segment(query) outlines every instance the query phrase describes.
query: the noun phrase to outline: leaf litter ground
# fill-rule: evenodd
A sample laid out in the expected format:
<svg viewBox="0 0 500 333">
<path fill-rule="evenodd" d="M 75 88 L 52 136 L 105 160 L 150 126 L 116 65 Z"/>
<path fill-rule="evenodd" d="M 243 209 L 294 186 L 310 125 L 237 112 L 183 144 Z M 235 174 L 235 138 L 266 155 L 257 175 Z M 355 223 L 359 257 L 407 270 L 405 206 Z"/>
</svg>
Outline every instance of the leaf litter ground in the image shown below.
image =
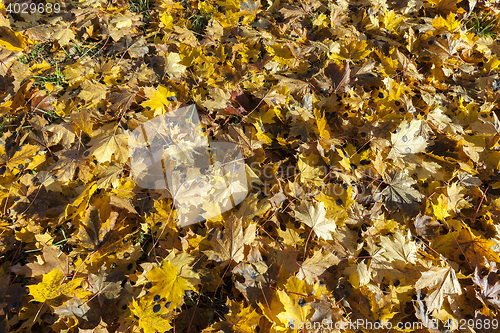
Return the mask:
<svg viewBox="0 0 500 333">
<path fill-rule="evenodd" d="M 218 332 L 373 331 L 373 325 L 391 331 L 436 332 L 443 329 L 496 332 L 499 324 L 500 294 L 497 265 L 500 247 L 500 153 L 498 27 L 500 7 L 497 1 L 426 0 L 422 1 L 211 1 L 49 1 L 35 11 L 17 12 L 13 3 L 0 3 L 0 203 L 2 218 L 0 225 L 0 328 L 10 332 Z M 210 192 L 214 203 L 202 207 L 211 219 L 180 228 L 172 196 L 167 190 L 146 190 L 135 184 L 127 144 L 128 134 L 148 120 L 190 104 L 196 104 L 204 131 L 210 140 L 238 143 L 244 155 L 250 193 L 235 209 L 218 215 L 216 202 L 227 200 L 227 194 Z M 58 3 L 60 12 L 48 11 Z"/>
</svg>

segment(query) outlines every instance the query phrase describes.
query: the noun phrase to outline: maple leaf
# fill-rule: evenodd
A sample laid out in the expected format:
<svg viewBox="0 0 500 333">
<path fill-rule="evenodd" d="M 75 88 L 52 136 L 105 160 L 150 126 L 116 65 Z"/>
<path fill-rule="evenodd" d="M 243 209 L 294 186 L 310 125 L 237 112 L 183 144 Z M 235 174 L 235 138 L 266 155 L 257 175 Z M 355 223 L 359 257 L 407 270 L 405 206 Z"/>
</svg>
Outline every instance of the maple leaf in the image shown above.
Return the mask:
<svg viewBox="0 0 500 333">
<path fill-rule="evenodd" d="M 28 190 L 25 196 L 19 198 L 12 207 L 11 206 L 12 210 L 22 215 L 24 214 L 29 215 L 31 219 L 35 220 L 43 218 L 48 214 L 52 212 L 47 209 L 55 204 L 54 203 L 58 200 L 58 195 L 47 191 L 44 187 L 39 187 L 31 186 Z"/>
<path fill-rule="evenodd" d="M 194 258 L 188 255 L 184 254 L 176 257 L 172 256 L 169 256 L 163 260 L 161 267 L 162 268 L 156 267 L 147 273 L 148 280 L 154 283 L 149 292 L 153 295 L 158 295 L 165 298 L 169 302 L 171 302 L 171 306 L 175 308 L 183 303 L 183 299 L 186 290 L 198 290 L 196 285 L 200 282 L 198 273 L 195 273 L 189 265 L 191 264 Z"/>
<path fill-rule="evenodd" d="M 145 93 L 148 100 L 141 103 L 141 106 L 155 110 L 154 116 L 157 116 L 159 114 L 163 114 L 168 106 L 169 106 L 173 97 L 175 97 L 175 93 L 172 92 L 163 85 L 159 85 L 156 89 L 149 87 L 145 89 Z"/>
<path fill-rule="evenodd" d="M 19 264 L 10 268 L 16 274 L 20 274 L 25 275 L 28 277 L 35 277 L 40 275 L 47 274 L 52 271 L 56 269 L 62 269 L 65 274 L 70 274 L 73 268 L 73 264 L 69 261 L 69 257 L 58 248 L 54 246 L 45 246 L 42 251 L 43 255 L 43 263 L 36 262 L 27 264 L 23 266 Z"/>
<path fill-rule="evenodd" d="M 459 259 L 460 255 L 465 256 L 469 262 L 473 262 L 481 265 L 485 259 L 496 262 L 500 261 L 500 257 L 497 252 L 492 249 L 492 246 L 495 246 L 495 242 L 490 239 L 475 235 L 469 226 L 465 225 L 458 230 L 450 232 L 446 235 L 435 238 L 433 244 L 433 248 L 440 252 Z"/>
<path fill-rule="evenodd" d="M 68 45 L 70 40 L 74 40 L 75 36 L 75 35 L 72 31 L 69 26 L 65 26 L 64 24 L 59 24 L 56 31 L 55 32 L 52 36 L 52 39 L 57 40 L 58 44 L 63 47 Z"/>
<path fill-rule="evenodd" d="M 173 77 L 178 77 L 183 75 L 186 69 L 186 66 L 180 64 L 181 60 L 181 56 L 177 53 L 169 53 L 165 58 L 165 72 L 169 75 Z"/>
<path fill-rule="evenodd" d="M 262 147 L 262 142 L 254 139 L 256 131 L 255 127 L 245 126 L 230 126 L 228 130 L 230 137 L 231 135 L 232 142 L 237 142 L 242 148 L 244 152 L 245 157 L 247 157 L 251 154 L 256 150 Z"/>
<path fill-rule="evenodd" d="M 74 199 L 72 203 L 68 204 L 65 210 L 65 218 L 69 218 L 71 219 L 78 215 L 82 213 L 88 208 L 88 204 L 92 195 L 97 191 L 97 186 L 95 182 L 89 184 L 79 195 L 78 197 Z"/>
<path fill-rule="evenodd" d="M 352 60 L 353 62 L 357 62 L 367 57 L 372 51 L 368 48 L 368 43 L 364 40 L 351 40 L 350 38 L 341 42 L 341 46 L 339 45 L 338 53 L 334 52 L 328 55 L 330 59 L 339 61 L 346 60 Z"/>
<path fill-rule="evenodd" d="M 400 260 L 406 263 L 416 264 L 417 256 L 417 247 L 415 243 L 411 241 L 409 237 L 404 235 L 399 229 L 394 235 L 392 240 L 391 238 L 386 236 L 380 236 L 380 242 L 381 246 L 387 251 L 381 255 L 385 257 L 389 260 Z"/>
<path fill-rule="evenodd" d="M 85 133 L 89 135 L 91 135 L 93 131 L 93 124 L 90 118 L 90 113 L 88 112 L 86 108 L 82 108 L 80 112 L 74 112 L 70 115 L 71 121 L 72 121 Z"/>
<path fill-rule="evenodd" d="M 445 297 L 453 297 L 457 295 L 461 295 L 462 291 L 454 270 L 450 265 L 446 267 L 434 267 L 427 271 L 423 272 L 420 278 L 415 285 L 415 289 L 419 290 L 425 288 L 432 292 L 426 296 L 425 300 L 427 306 L 428 312 L 432 312 L 435 310 L 440 310 L 444 301 Z"/>
<path fill-rule="evenodd" d="M 112 104 L 109 110 L 114 112 L 116 116 L 119 112 L 124 113 L 129 110 L 131 105 L 135 100 L 136 94 L 128 89 L 123 89 L 119 92 L 115 92 L 111 93 L 108 99 Z"/>
<path fill-rule="evenodd" d="M 76 243 L 80 245 L 77 251 L 82 252 L 93 251 L 93 258 L 96 262 L 101 258 L 112 257 L 118 258 L 119 254 L 131 256 L 129 252 L 135 252 L 132 247 L 132 251 L 126 251 L 129 247 L 128 240 L 133 236 L 134 232 L 132 225 L 126 223 L 126 219 L 118 219 L 119 214 L 113 211 L 109 211 L 110 215 L 105 222 L 101 221 L 99 209 L 91 205 L 85 212 L 84 216 L 77 234 L 72 236 L 70 240 L 72 243 Z"/>
<path fill-rule="evenodd" d="M 228 300 L 226 304 L 229 309 L 229 313 L 225 317 L 226 321 L 217 323 L 211 327 L 215 330 L 226 330 L 237 333 L 253 333 L 258 326 L 261 316 L 261 315 L 254 310 L 251 306 L 246 307 L 242 307 L 242 304 L 239 302 Z"/>
<path fill-rule="evenodd" d="M 113 212 L 105 223 L 101 222 L 99 211 L 96 207 L 92 206 L 87 209 L 83 218 L 83 223 L 81 224 L 79 232 L 77 236 L 84 244 L 86 246 L 94 250 L 100 248 L 104 241 L 105 236 L 114 228 L 116 221 L 118 217 L 118 213 Z"/>
<path fill-rule="evenodd" d="M 38 151 L 39 147 L 29 144 L 23 145 L 15 149 L 14 153 L 12 154 L 6 151 L 6 142 L 3 137 L 0 141 L 0 165 L 7 166 L 10 170 L 14 169 L 23 170 L 28 160 L 33 158 Z"/>
<path fill-rule="evenodd" d="M 53 124 L 43 128 L 42 130 L 45 134 L 48 132 L 53 134 L 49 139 L 46 145 L 49 147 L 58 144 L 62 144 L 65 149 L 69 148 L 76 138 L 74 126 L 73 124 Z"/>
<path fill-rule="evenodd" d="M 64 273 L 59 269 L 57 268 L 48 273 L 43 275 L 42 282 L 35 285 L 28 286 L 29 294 L 34 297 L 32 301 L 45 302 L 56 298 L 62 294 L 69 295 L 73 291 L 80 286 L 82 279 L 74 279 L 65 284 L 61 284 L 64 277 Z"/>
<path fill-rule="evenodd" d="M 302 263 L 298 273 L 296 276 L 303 281 L 305 279 L 307 283 L 312 284 L 319 282 L 319 276 L 325 272 L 329 268 L 334 265 L 337 265 L 340 261 L 337 257 L 330 253 L 319 251 L 315 251 L 312 257 L 308 258 Z"/>
<path fill-rule="evenodd" d="M 104 304 L 105 299 L 114 299 L 118 298 L 121 290 L 120 282 L 111 282 L 107 280 L 110 275 L 104 264 L 99 270 L 97 274 L 90 273 L 88 276 L 88 280 L 89 284 L 88 290 L 95 294 L 97 293 L 100 304 Z"/>
<path fill-rule="evenodd" d="M 476 285 L 480 287 L 480 291 L 476 291 L 476 294 L 480 300 L 484 303 L 485 302 L 492 304 L 498 308 L 500 308 L 500 282 L 494 273 L 492 272 L 481 278 L 479 274 L 479 270 L 476 266 L 472 280 Z M 494 284 L 489 284 L 493 282 L 494 280 Z"/>
<path fill-rule="evenodd" d="M 427 141 L 422 135 L 422 131 L 423 121 L 413 119 L 410 123 L 403 121 L 398 128 L 396 133 L 391 134 L 392 148 L 388 156 L 387 157 L 394 160 L 398 160 L 407 158 L 413 154 L 424 152 L 427 146 Z"/>
<path fill-rule="evenodd" d="M 12 31 L 8 26 L 2 26 L 0 29 L 0 45 L 7 50 L 14 51 L 19 51 L 23 50 L 26 46 L 26 39 L 21 33 Z"/>
<path fill-rule="evenodd" d="M 141 297 L 138 302 L 133 298 L 130 308 L 132 315 L 132 319 L 138 320 L 139 326 L 143 331 L 145 333 L 165 332 L 171 329 L 172 327 L 168 318 L 168 311 L 164 305 L 154 301 L 152 298 L 148 297 L 149 298 Z"/>
<path fill-rule="evenodd" d="M 417 232 L 420 235 L 428 238 L 436 235 L 436 229 L 441 225 L 438 221 L 433 220 L 431 216 L 423 215 L 423 216 L 419 213 L 415 219 L 414 225 Z"/>
<path fill-rule="evenodd" d="M 224 262 L 231 260 L 237 263 L 244 259 L 244 245 L 250 243 L 255 237 L 256 224 L 252 222 L 244 231 L 242 219 L 238 218 L 233 215 L 224 222 L 224 230 L 222 233 L 220 230 L 216 229 L 211 230 L 206 238 L 212 243 L 213 250 L 204 251 L 208 257 L 219 262 Z"/>
<path fill-rule="evenodd" d="M 97 137 L 93 139 L 88 144 L 93 147 L 87 151 L 91 154 L 96 158 L 99 163 L 111 162 L 112 159 L 120 163 L 126 163 L 129 158 L 128 138 L 129 138 L 127 134 L 118 134 L 112 133 Z"/>
<path fill-rule="evenodd" d="M 299 301 L 301 300 L 300 296 L 293 294 L 289 294 L 284 291 L 278 291 L 278 296 L 286 311 L 278 314 L 277 316 L 283 324 L 283 326 L 288 327 L 292 323 L 302 323 L 306 321 L 308 316 L 311 309 L 310 305 L 304 302 L 303 306 L 299 305 Z M 298 293 L 303 293 L 305 290 L 305 281 L 295 280 L 289 279 L 289 280 L 286 286 L 291 288 Z"/>
<path fill-rule="evenodd" d="M 331 233 L 336 230 L 336 224 L 334 220 L 328 219 L 325 217 L 326 213 L 323 202 L 312 204 L 308 201 L 302 201 L 300 206 L 293 208 L 295 218 L 304 223 L 311 228 L 318 237 L 327 240 L 333 240 Z"/>
<path fill-rule="evenodd" d="M 107 87 L 103 84 L 94 80 L 87 80 L 82 82 L 81 86 L 82 90 L 78 96 L 87 102 L 90 102 L 95 105 L 106 98 Z"/>
<path fill-rule="evenodd" d="M 80 152 L 78 149 L 74 148 L 60 151 L 55 154 L 57 161 L 51 165 L 48 169 L 49 172 L 55 171 L 54 175 L 57 180 L 63 183 L 67 183 L 73 179 L 77 170 L 80 171 L 80 170 L 84 171 L 86 169 L 87 161 L 84 157 L 85 157 L 85 153 Z M 91 155 L 87 152 L 87 156 Z"/>
<path fill-rule="evenodd" d="M 113 189 L 119 186 L 119 182 L 118 180 L 124 169 L 116 165 L 112 165 L 104 167 L 105 166 L 98 165 L 95 171 L 99 178 L 96 183 L 98 188 L 108 188 L 110 185 Z"/>
<path fill-rule="evenodd" d="M 284 308 L 276 315 L 281 323 L 281 326 L 288 327 L 294 324 L 305 323 L 313 312 L 313 308 L 309 304 L 311 300 L 301 295 L 314 295 L 315 298 L 321 295 L 325 291 L 324 287 L 320 287 L 316 284 L 312 286 L 301 280 L 293 276 L 288 279 L 284 287 L 284 290 L 277 290 L 278 298 Z M 286 291 L 293 291 L 293 293 L 289 293 Z"/>
<path fill-rule="evenodd" d="M 91 308 L 82 300 L 78 298 L 72 298 L 62 305 L 54 308 L 54 312 L 61 317 L 64 318 L 72 316 L 75 316 L 83 318 L 87 320 L 86 314 Z"/>
<path fill-rule="evenodd" d="M 159 230 L 163 230 L 163 228 L 174 229 L 176 229 L 175 217 L 170 212 L 171 208 L 171 204 L 163 200 L 161 201 L 155 201 L 154 204 L 155 211 L 150 214 L 146 219 L 146 221 L 157 237 L 161 237 L 160 236 L 157 231 Z"/>
<path fill-rule="evenodd" d="M 384 174 L 384 179 L 388 186 L 380 193 L 385 197 L 387 207 L 392 210 L 399 208 L 409 213 L 416 212 L 419 208 L 416 203 L 421 201 L 425 196 L 411 186 L 417 182 L 415 180 L 399 170 L 391 175 Z"/>
</svg>

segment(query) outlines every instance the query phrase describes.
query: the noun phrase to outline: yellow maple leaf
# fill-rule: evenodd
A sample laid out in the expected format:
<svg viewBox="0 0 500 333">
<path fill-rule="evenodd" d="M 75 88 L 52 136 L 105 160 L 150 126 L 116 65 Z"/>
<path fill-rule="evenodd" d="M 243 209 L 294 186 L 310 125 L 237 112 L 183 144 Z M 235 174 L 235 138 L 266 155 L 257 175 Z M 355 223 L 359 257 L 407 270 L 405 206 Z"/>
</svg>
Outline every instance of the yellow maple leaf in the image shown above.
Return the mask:
<svg viewBox="0 0 500 333">
<path fill-rule="evenodd" d="M 453 32 L 460 27 L 460 21 L 456 20 L 456 17 L 454 13 L 450 13 L 447 18 L 446 20 L 441 16 L 438 17 L 432 21 L 432 23 L 433 27 L 437 30 L 441 29 L 445 29 L 450 32 Z"/>
<path fill-rule="evenodd" d="M 5 142 L 2 138 L 0 141 L 0 165 L 5 165 L 11 170 L 15 169 L 22 170 L 26 167 L 26 161 L 30 159 L 34 158 L 39 148 L 40 147 L 28 144 L 23 145 L 16 150 L 14 154 L 10 158 L 7 154 L 5 150 Z"/>
<path fill-rule="evenodd" d="M 26 46 L 26 40 L 27 38 L 20 33 L 12 31 L 11 29 L 3 25 L 0 29 L 0 45 L 7 50 L 12 51 L 22 51 Z"/>
<path fill-rule="evenodd" d="M 64 274 L 59 268 L 57 268 L 48 273 L 43 275 L 42 282 L 35 285 L 28 286 L 29 290 L 29 294 L 34 297 L 32 301 L 45 302 L 49 300 L 53 299 L 63 294 L 69 294 L 77 288 L 81 284 L 82 279 L 74 279 L 65 284 L 61 284 Z"/>
<path fill-rule="evenodd" d="M 55 33 L 52 35 L 52 39 L 57 41 L 61 47 L 64 47 L 68 45 L 70 41 L 75 39 L 75 35 L 72 31 L 69 26 L 65 26 L 64 24 L 59 24 Z"/>
<path fill-rule="evenodd" d="M 313 153 L 308 156 L 300 155 L 297 164 L 298 169 L 300 172 L 300 180 L 303 185 L 313 184 L 319 186 L 325 183 L 321 177 L 324 177 L 325 170 L 320 170 L 322 169 L 317 167 L 321 165 L 320 156 Z"/>
<path fill-rule="evenodd" d="M 448 212 L 448 199 L 444 194 L 440 194 L 440 195 L 437 200 L 437 204 L 431 203 L 433 210 L 434 214 L 438 220 L 443 220 L 450 216 L 451 216 Z"/>
<path fill-rule="evenodd" d="M 167 312 L 168 311 L 165 305 L 155 301 L 149 297 L 141 297 L 138 302 L 133 298 L 130 308 L 132 314 L 132 318 L 138 320 L 139 326 L 146 333 L 166 332 L 172 328 Z"/>
<path fill-rule="evenodd" d="M 87 102 L 91 102 L 93 105 L 97 105 L 98 103 L 106 98 L 107 86 L 95 80 L 86 80 L 81 83 L 82 90 L 78 96 Z"/>
<path fill-rule="evenodd" d="M 337 61 L 352 60 L 353 62 L 357 62 L 367 57 L 371 52 L 372 49 L 368 48 L 368 44 L 366 40 L 361 40 L 355 39 L 357 40 L 352 40 L 348 42 L 343 42 L 341 47 L 339 53 L 332 53 L 327 56 L 331 59 Z"/>
<path fill-rule="evenodd" d="M 150 290 L 149 290 L 152 295 L 160 295 L 161 297 L 165 297 L 168 302 L 172 302 L 171 306 L 175 308 L 183 303 L 183 298 L 186 290 L 192 290 L 197 291 L 197 287 L 196 284 L 200 281 L 198 273 L 195 273 L 189 265 L 190 265 L 194 258 L 184 253 L 174 258 L 174 256 L 169 256 L 163 260 L 161 267 L 156 267 L 147 273 L 148 280 L 154 283 Z"/>
<path fill-rule="evenodd" d="M 157 89 L 151 88 L 145 89 L 145 93 L 148 100 L 141 103 L 144 108 L 154 111 L 153 117 L 157 116 L 157 115 L 165 113 L 166 108 L 169 104 L 175 100 L 175 93 L 169 91 L 169 89 L 162 85 L 159 85 Z"/>
<path fill-rule="evenodd" d="M 390 11 L 385 11 L 383 22 L 386 29 L 390 31 L 395 32 L 396 28 L 400 25 L 403 20 L 402 16 L 397 14 L 392 10 Z"/>
<path fill-rule="evenodd" d="M 254 310 L 251 306 L 244 307 L 242 303 L 232 300 L 228 299 L 226 304 L 229 309 L 229 313 L 225 317 L 225 321 L 219 322 L 212 326 L 213 329 L 219 331 L 228 331 L 238 333 L 251 333 L 255 332 L 260 320 L 261 315 Z"/>
</svg>

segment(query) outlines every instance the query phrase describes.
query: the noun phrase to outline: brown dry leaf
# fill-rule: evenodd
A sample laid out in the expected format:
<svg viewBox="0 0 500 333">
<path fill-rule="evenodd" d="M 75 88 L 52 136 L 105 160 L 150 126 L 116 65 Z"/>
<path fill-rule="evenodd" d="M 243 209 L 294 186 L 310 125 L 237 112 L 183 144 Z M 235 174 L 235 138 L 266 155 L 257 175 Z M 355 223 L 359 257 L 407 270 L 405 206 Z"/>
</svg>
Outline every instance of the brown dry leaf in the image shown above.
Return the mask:
<svg viewBox="0 0 500 333">
<path fill-rule="evenodd" d="M 218 229 L 212 229 L 207 236 L 207 240 L 212 244 L 213 250 L 204 251 L 209 258 L 218 262 L 222 262 L 233 261 L 238 263 L 244 259 L 244 245 L 252 242 L 255 237 L 256 224 L 252 223 L 244 230 L 241 219 L 231 215 L 224 223 L 224 229 L 222 232 Z"/>
<path fill-rule="evenodd" d="M 340 261 L 337 257 L 330 253 L 321 251 L 315 251 L 312 257 L 308 258 L 302 263 L 298 273 L 296 276 L 301 280 L 305 279 L 307 283 L 312 284 L 318 282 L 319 276 L 325 272 L 329 268 L 334 265 L 338 265 Z"/>
<path fill-rule="evenodd" d="M 312 229 L 316 235 L 316 236 L 325 240 L 333 240 L 331 233 L 336 230 L 336 224 L 334 220 L 328 219 L 326 217 L 326 212 L 323 201 L 312 205 L 310 201 L 302 201 L 300 206 L 294 208 L 294 215 L 296 219 L 304 223 Z"/>
<path fill-rule="evenodd" d="M 101 305 L 104 304 L 105 299 L 111 300 L 119 297 L 121 290 L 120 282 L 116 282 L 108 281 L 110 274 L 104 264 L 99 270 L 97 274 L 90 273 L 88 277 L 89 286 L 88 289 L 90 291 L 94 294 L 98 295 L 98 299 Z"/>
<path fill-rule="evenodd" d="M 65 274 L 69 274 L 73 271 L 74 267 L 68 256 L 57 247 L 52 245 L 50 246 L 45 246 L 42 251 L 42 255 L 39 260 L 40 263 L 29 263 L 23 266 L 19 265 L 14 266 L 10 269 L 16 274 L 24 275 L 28 277 L 37 277 L 50 272 L 55 269 L 61 269 Z"/>
<path fill-rule="evenodd" d="M 462 294 L 462 289 L 453 268 L 449 266 L 444 267 L 434 267 L 429 270 L 423 272 L 420 278 L 415 285 L 415 289 L 419 290 L 425 288 L 429 291 L 425 299 L 427 308 L 429 312 L 433 312 L 435 310 L 440 310 L 445 298 L 455 297 Z"/>
<path fill-rule="evenodd" d="M 91 154 L 96 158 L 99 163 L 111 162 L 113 160 L 119 163 L 126 163 L 129 157 L 128 140 L 128 135 L 124 134 L 117 134 L 111 133 L 111 134 L 99 136 L 92 139 L 88 144 L 92 147 L 87 151 Z"/>
</svg>

